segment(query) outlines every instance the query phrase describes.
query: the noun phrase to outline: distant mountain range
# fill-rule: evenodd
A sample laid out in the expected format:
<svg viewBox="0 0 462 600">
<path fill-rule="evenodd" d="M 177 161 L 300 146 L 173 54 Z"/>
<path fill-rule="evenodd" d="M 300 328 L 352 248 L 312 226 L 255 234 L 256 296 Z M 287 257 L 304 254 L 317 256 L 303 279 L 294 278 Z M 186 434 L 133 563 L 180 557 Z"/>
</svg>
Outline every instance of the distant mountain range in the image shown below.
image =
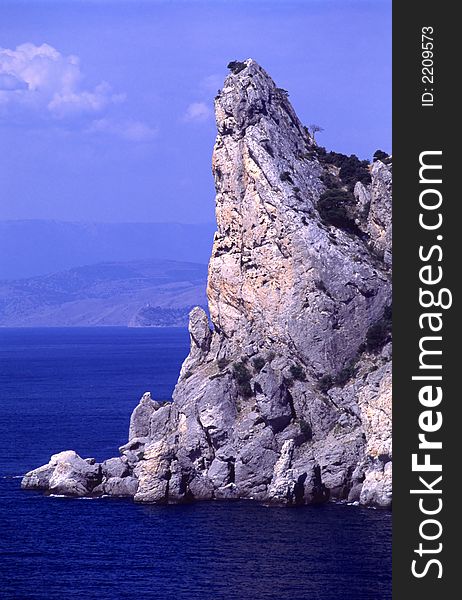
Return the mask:
<svg viewBox="0 0 462 600">
<path fill-rule="evenodd" d="M 217 227 L 212 223 L 195 225 L 172 223 L 99 223 L 67 222 L 40 220 L 26 220 L 22 221 L 0 221 L 0 279 L 17 279 L 36 276 L 102 262 L 119 262 L 145 260 L 165 260 L 186 261 L 207 264 L 210 256 L 214 232 Z"/>
<path fill-rule="evenodd" d="M 126 262 L 106 262 L 62 271 L 48 275 L 21 279 L 0 280 L 0 327 L 37 326 L 187 326 L 189 310 L 196 305 L 207 306 L 205 291 L 207 274 L 207 265 L 169 260 L 138 260 Z M 150 244 L 150 240 L 145 238 L 140 244 Z M 54 250 L 58 256 L 62 249 L 58 246 Z"/>
</svg>

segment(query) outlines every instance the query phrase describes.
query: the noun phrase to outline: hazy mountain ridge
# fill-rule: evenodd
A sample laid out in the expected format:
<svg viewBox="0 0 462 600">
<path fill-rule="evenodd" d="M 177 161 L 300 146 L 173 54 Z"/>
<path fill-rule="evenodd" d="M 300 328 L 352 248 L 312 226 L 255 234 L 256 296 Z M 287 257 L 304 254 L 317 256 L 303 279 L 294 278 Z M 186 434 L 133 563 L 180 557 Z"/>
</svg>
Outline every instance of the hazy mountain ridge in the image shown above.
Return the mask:
<svg viewBox="0 0 462 600">
<path fill-rule="evenodd" d="M 47 275 L 24 279 L 0 281 L 0 326 L 100 326 L 104 325 L 159 326 L 187 325 L 189 309 L 196 304 L 206 305 L 205 288 L 207 272 L 206 265 L 175 261 L 144 261 L 102 263 L 80 267 Z"/>
<path fill-rule="evenodd" d="M 103 223 L 69 222 L 46 220 L 20 220 L 16 221 L 0 221 L 0 279 L 15 279 L 42 275 L 81 266 L 104 262 L 121 262 L 137 260 L 172 260 L 204 263 L 208 263 L 216 224 L 145 223 Z"/>
</svg>

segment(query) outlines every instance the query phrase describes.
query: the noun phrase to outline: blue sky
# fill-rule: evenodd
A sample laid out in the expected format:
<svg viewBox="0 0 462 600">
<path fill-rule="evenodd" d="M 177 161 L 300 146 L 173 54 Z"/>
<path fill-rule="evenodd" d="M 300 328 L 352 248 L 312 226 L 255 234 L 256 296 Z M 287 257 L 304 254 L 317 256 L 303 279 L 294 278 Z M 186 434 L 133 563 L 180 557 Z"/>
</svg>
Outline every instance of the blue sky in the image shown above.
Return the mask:
<svg viewBox="0 0 462 600">
<path fill-rule="evenodd" d="M 328 148 L 369 158 L 377 148 L 391 151 L 391 0 L 225 1 L 72 1 L 2 0 L 0 7 L 0 219 L 48 218 L 62 220 L 166 222 L 208 222 L 214 219 L 214 194 L 210 165 L 215 133 L 213 98 L 227 73 L 226 64 L 231 60 L 253 57 L 267 70 L 279 86 L 289 90 L 292 103 L 304 124 L 319 123 L 325 130 L 317 139 Z"/>
</svg>

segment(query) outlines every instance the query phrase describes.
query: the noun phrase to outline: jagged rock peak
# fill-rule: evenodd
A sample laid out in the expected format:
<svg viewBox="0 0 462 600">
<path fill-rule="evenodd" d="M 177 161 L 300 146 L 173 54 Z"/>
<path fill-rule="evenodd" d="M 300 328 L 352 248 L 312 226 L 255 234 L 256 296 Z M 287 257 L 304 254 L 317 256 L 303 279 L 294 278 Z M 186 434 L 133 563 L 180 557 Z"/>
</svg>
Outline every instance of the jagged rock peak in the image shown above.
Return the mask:
<svg viewBox="0 0 462 600">
<path fill-rule="evenodd" d="M 228 77 L 216 100 L 216 112 L 218 133 L 212 160 L 215 179 L 217 229 L 209 267 L 208 294 L 210 314 L 216 332 L 235 340 L 234 347 L 249 355 L 255 354 L 263 346 L 279 345 L 294 350 L 304 364 L 318 374 L 341 369 L 345 362 L 353 357 L 371 323 L 379 318 L 389 297 L 389 282 L 374 267 L 363 241 L 340 230 L 333 231 L 322 224 L 317 208 L 318 199 L 325 188 L 322 177 L 325 170 L 312 151 L 313 141 L 296 116 L 284 91 L 279 90 L 263 69 L 254 60 L 247 60 Z M 332 314 L 337 314 L 336 326 L 332 327 Z"/>
<path fill-rule="evenodd" d="M 294 130 L 293 135 L 299 135 L 306 138 L 309 144 L 313 143 L 309 135 L 299 120 L 294 111 L 289 100 L 287 91 L 277 86 L 265 70 L 253 59 L 248 59 L 233 69 L 226 79 L 223 87 L 215 99 L 215 105 L 217 128 L 219 135 L 233 135 L 237 138 L 245 134 L 247 128 L 256 125 L 263 120 L 272 121 L 280 127 L 286 127 Z"/>
<path fill-rule="evenodd" d="M 129 442 L 120 448 L 121 459 L 99 466 L 97 476 L 73 456 L 68 470 L 73 481 L 70 490 L 81 490 L 81 480 L 88 476 L 90 493 L 130 494 L 139 502 L 180 502 L 194 499 L 245 498 L 284 504 L 311 504 L 333 498 L 383 506 L 391 504 L 391 345 L 390 318 L 391 282 L 391 168 L 377 162 L 364 179 L 342 182 L 338 168 L 322 161 L 315 144 L 295 114 L 286 94 L 254 60 L 230 64 L 231 71 L 216 99 L 217 136 L 212 162 L 216 188 L 217 229 L 210 261 L 207 293 L 212 328 L 202 308 L 190 311 L 190 353 L 182 367 L 172 403 L 157 403 L 146 393 L 132 415 Z M 334 193 L 352 202 L 347 228 L 326 221 L 319 209 L 319 200 L 331 182 Z M 25 476 L 23 486 L 49 490 L 58 466 L 53 462 Z"/>
</svg>

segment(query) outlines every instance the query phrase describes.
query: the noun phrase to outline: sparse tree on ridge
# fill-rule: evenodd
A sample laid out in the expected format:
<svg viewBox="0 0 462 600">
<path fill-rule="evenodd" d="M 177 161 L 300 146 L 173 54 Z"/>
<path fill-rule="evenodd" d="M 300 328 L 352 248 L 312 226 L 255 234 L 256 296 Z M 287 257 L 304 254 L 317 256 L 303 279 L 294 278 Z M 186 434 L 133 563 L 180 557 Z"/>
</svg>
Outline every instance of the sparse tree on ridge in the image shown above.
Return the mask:
<svg viewBox="0 0 462 600">
<path fill-rule="evenodd" d="M 308 127 L 309 132 L 313 139 L 313 141 L 316 141 L 315 137 L 316 133 L 319 133 L 324 131 L 324 128 L 316 124 L 310 124 Z"/>
</svg>

